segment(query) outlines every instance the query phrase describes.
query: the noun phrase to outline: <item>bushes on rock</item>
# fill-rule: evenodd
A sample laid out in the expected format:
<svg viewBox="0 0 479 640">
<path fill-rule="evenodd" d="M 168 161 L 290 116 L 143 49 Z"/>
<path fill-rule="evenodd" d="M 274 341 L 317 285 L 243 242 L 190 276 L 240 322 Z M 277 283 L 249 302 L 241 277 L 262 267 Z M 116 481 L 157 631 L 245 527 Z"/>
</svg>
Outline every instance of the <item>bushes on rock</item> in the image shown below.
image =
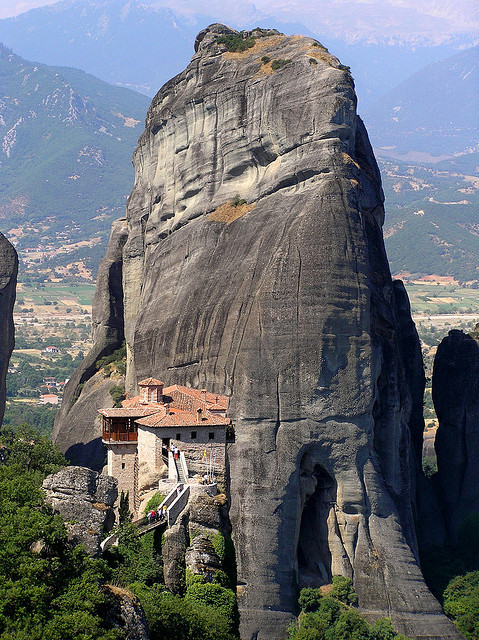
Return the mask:
<svg viewBox="0 0 479 640">
<path fill-rule="evenodd" d="M 333 580 L 333 586 L 328 596 L 322 596 L 319 589 L 307 588 L 302 590 L 299 599 L 299 604 L 302 610 L 297 623 L 291 625 L 288 629 L 288 640 L 408 640 L 405 636 L 397 635 L 394 630 L 390 619 L 382 619 L 371 625 L 353 608 L 344 603 L 353 603 L 357 599 L 350 579 L 337 575 Z"/>
<path fill-rule="evenodd" d="M 332 588 L 329 595 L 343 603 L 349 605 L 355 605 L 357 602 L 357 596 L 351 579 L 343 576 L 333 576 L 332 581 Z"/>
<path fill-rule="evenodd" d="M 290 59 L 276 59 L 272 61 L 271 66 L 271 67 L 274 71 L 280 69 L 284 67 L 288 64 L 292 62 L 292 60 Z"/>
<path fill-rule="evenodd" d="M 459 630 L 464 636 L 470 640 L 474 640 L 479 637 L 479 571 L 474 571 L 462 576 L 458 576 L 451 581 L 444 592 L 444 607 L 445 613 L 453 618 Z"/>
<path fill-rule="evenodd" d="M 235 595 L 233 591 L 223 587 L 219 584 L 194 581 L 188 588 L 185 597 L 185 601 L 202 605 L 206 605 L 216 610 L 229 621 L 229 628 L 231 632 L 237 634 L 239 625 L 239 614 Z"/>
<path fill-rule="evenodd" d="M 125 375 L 126 369 L 126 344 L 124 341 L 121 346 L 112 353 L 111 354 L 98 359 L 95 364 L 97 370 L 103 369 L 108 367 L 108 365 L 111 365 L 116 368 L 116 369 L 120 375 Z M 110 371 L 111 371 L 111 366 L 109 367 Z"/>
<path fill-rule="evenodd" d="M 25 424 L 15 433 L 2 433 L 0 440 L 2 456 L 0 467 L 0 638 L 5 639 L 25 639 L 72 640 L 82 638 L 92 640 L 115 640 L 123 637 L 118 630 L 108 628 L 101 616 L 108 602 L 99 587 L 108 577 L 108 569 L 105 562 L 88 558 L 82 546 L 75 546 L 69 541 L 63 520 L 45 504 L 41 484 L 46 474 L 60 469 L 67 462 L 52 443 Z"/>
<path fill-rule="evenodd" d="M 131 586 L 132 591 L 137 595 L 144 610 L 148 623 L 150 634 L 150 640 L 235 640 L 235 636 L 231 633 L 229 620 L 215 607 L 208 606 L 196 599 L 186 599 L 168 592 L 159 584 L 148 587 L 140 583 L 136 583 Z"/>
<path fill-rule="evenodd" d="M 122 407 L 122 402 L 125 398 L 125 384 L 120 385 L 116 385 L 109 389 L 109 392 L 112 398 L 114 407 Z"/>
<path fill-rule="evenodd" d="M 228 34 L 224 36 L 221 36 L 216 39 L 216 44 L 224 44 L 229 52 L 242 52 L 254 46 L 256 40 L 253 38 L 245 36 L 242 32 L 235 34 Z"/>
</svg>

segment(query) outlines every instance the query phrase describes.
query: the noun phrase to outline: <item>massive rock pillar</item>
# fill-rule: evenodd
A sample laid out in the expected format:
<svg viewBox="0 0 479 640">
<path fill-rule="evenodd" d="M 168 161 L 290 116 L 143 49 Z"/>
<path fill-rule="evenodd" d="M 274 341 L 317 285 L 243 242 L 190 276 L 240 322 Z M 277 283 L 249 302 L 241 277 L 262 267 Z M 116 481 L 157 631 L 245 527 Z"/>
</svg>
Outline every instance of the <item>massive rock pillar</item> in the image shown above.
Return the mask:
<svg viewBox="0 0 479 640">
<path fill-rule="evenodd" d="M 4 415 L 6 392 L 6 375 L 9 361 L 14 345 L 13 307 L 15 302 L 17 273 L 18 271 L 18 258 L 15 250 L 8 240 L 0 233 L 0 426 Z"/>
<path fill-rule="evenodd" d="M 438 467 L 437 479 L 439 488 L 439 494 L 449 535 L 452 540 L 456 539 L 457 529 L 470 512 L 479 513 L 479 344 L 477 340 L 459 330 L 452 330 L 442 341 L 437 350 L 434 363 L 432 386 L 433 400 L 439 423 L 435 443 Z"/>
<path fill-rule="evenodd" d="M 357 115 L 353 81 L 347 68 L 313 39 L 261 31 L 251 33 L 253 47 L 229 52 L 218 36 L 242 37 L 222 25 L 213 25 L 199 34 L 190 66 L 162 88 L 153 101 L 134 158 L 137 177 L 127 208 L 127 238 L 122 251 L 124 326 L 128 355 L 127 390 L 134 393 L 137 381 L 148 375 L 229 395 L 237 442 L 229 446 L 230 515 L 237 555 L 242 639 L 268 640 L 284 639 L 286 623 L 293 618 L 299 586 L 324 584 L 336 573 L 352 576 L 362 608 L 372 616 L 390 615 L 401 632 L 441 639 L 459 637 L 424 584 L 417 562 L 417 544 L 414 524 L 416 457 L 421 444 L 421 420 L 409 420 L 418 403 L 414 384 L 423 384 L 420 354 L 404 291 L 392 282 L 382 240 L 383 198 L 379 173 L 363 123 Z"/>
</svg>

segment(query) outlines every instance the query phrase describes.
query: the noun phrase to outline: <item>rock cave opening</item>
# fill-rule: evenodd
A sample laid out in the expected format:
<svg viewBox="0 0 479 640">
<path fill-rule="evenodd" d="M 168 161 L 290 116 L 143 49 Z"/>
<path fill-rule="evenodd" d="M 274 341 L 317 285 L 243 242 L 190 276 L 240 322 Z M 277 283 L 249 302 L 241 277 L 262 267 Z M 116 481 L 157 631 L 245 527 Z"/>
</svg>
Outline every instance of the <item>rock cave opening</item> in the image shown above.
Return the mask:
<svg viewBox="0 0 479 640">
<path fill-rule="evenodd" d="M 332 476 L 319 464 L 313 462 L 307 453 L 301 462 L 300 479 L 301 501 L 302 506 L 300 527 L 297 548 L 298 585 L 300 589 L 307 587 L 319 587 L 332 582 L 332 557 L 329 545 L 329 533 L 328 519 L 336 501 L 337 485 Z"/>
</svg>

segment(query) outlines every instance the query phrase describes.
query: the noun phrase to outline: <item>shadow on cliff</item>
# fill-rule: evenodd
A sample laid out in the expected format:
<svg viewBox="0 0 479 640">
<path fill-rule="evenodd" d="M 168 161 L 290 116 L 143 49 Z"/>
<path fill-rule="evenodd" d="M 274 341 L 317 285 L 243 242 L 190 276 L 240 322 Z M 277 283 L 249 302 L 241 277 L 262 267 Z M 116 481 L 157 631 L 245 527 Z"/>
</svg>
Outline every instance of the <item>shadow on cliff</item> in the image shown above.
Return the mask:
<svg viewBox="0 0 479 640">
<path fill-rule="evenodd" d="M 86 443 L 78 443 L 71 446 L 65 451 L 65 456 L 72 466 L 84 466 L 86 459 L 88 462 L 88 467 L 96 471 L 101 471 L 106 463 L 106 451 L 104 445 L 103 447 L 101 436 Z"/>
</svg>

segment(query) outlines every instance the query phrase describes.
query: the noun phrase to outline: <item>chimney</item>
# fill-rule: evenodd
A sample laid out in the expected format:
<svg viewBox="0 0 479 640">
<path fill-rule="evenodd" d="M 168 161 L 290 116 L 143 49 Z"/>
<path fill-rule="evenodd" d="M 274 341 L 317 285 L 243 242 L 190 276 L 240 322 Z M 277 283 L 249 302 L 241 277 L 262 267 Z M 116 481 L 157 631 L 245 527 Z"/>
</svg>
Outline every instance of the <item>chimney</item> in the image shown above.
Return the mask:
<svg viewBox="0 0 479 640">
<path fill-rule="evenodd" d="M 164 407 L 165 409 L 165 414 L 168 415 L 169 415 L 170 411 L 170 405 L 169 403 L 165 403 Z"/>
<path fill-rule="evenodd" d="M 206 389 L 202 388 L 204 389 L 201 389 L 201 401 L 204 403 L 206 403 Z"/>
<path fill-rule="evenodd" d="M 197 410 L 197 422 L 200 423 L 201 423 L 202 417 L 202 410 L 203 409 L 199 408 Z"/>
</svg>

